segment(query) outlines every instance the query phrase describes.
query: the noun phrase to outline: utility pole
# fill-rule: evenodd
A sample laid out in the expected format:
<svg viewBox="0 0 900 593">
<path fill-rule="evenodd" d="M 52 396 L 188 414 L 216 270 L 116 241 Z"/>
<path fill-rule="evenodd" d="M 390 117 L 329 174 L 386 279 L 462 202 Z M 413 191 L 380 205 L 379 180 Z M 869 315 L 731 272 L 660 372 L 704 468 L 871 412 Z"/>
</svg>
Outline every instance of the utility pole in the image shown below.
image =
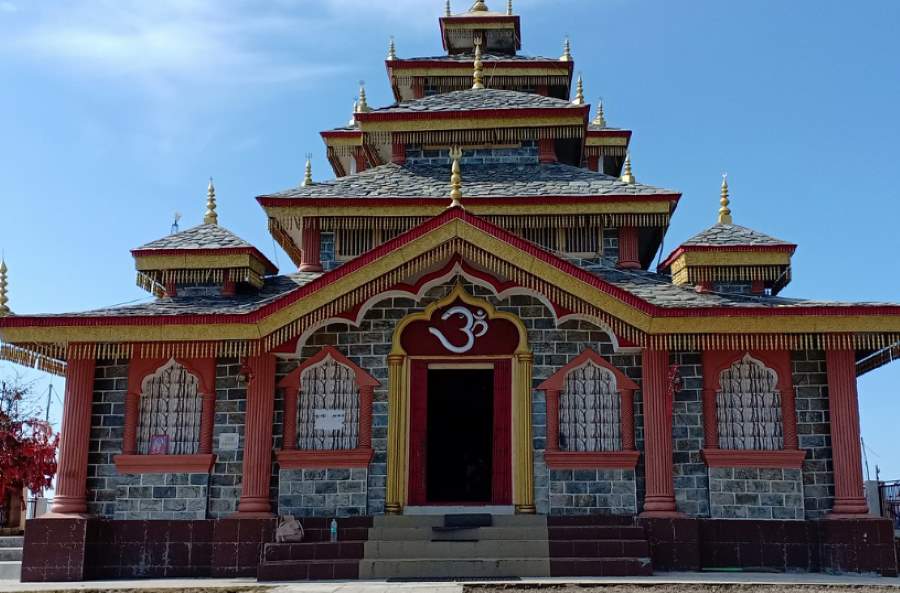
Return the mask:
<svg viewBox="0 0 900 593">
<path fill-rule="evenodd" d="M 45 413 L 45 420 L 49 425 L 49 420 L 50 408 L 52 399 L 53 391 L 53 386 L 51 382 L 48 386 L 47 403 Z"/>
</svg>

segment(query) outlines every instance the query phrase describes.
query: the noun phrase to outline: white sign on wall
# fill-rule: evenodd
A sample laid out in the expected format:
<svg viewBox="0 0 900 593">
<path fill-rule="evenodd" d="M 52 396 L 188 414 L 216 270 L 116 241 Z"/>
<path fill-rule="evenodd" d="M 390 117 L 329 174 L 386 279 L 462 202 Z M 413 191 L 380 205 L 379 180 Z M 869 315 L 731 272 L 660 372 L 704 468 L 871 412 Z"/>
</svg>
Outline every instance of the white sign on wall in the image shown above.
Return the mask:
<svg viewBox="0 0 900 593">
<path fill-rule="evenodd" d="M 314 429 L 317 431 L 331 432 L 332 431 L 342 431 L 345 419 L 345 411 L 336 409 L 316 409 L 314 412 Z"/>
<path fill-rule="evenodd" d="M 237 433 L 223 433 L 219 435 L 219 450 L 226 451 L 239 449 L 240 435 Z"/>
</svg>

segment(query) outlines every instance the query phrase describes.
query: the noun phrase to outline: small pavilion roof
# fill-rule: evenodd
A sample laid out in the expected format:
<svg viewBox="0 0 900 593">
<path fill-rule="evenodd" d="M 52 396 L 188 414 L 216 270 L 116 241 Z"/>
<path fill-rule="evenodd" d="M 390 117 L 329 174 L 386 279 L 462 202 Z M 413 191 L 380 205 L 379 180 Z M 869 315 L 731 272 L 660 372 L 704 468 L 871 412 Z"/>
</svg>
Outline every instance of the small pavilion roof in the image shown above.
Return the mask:
<svg viewBox="0 0 900 593">
<path fill-rule="evenodd" d="M 776 246 L 795 247 L 795 245 L 770 236 L 763 233 L 743 226 L 732 224 L 717 223 L 711 227 L 695 235 L 684 242 L 681 246 L 703 246 L 716 247 L 739 246 Z"/>
<path fill-rule="evenodd" d="M 254 248 L 253 245 L 239 237 L 227 229 L 215 224 L 203 224 L 148 243 L 136 249 L 135 251 L 156 250 L 185 250 L 231 248 Z"/>
<path fill-rule="evenodd" d="M 583 110 L 585 106 L 577 105 L 565 100 L 535 94 L 509 90 L 491 89 L 470 89 L 439 94 L 375 110 L 357 115 L 362 122 L 373 115 L 382 114 L 401 114 L 427 112 L 445 112 L 491 110 L 547 109 L 564 109 Z"/>
<path fill-rule="evenodd" d="M 533 56 L 517 54 L 501 54 L 484 52 L 481 57 L 482 61 L 486 62 L 491 61 L 516 62 L 551 62 L 555 65 L 567 66 L 568 62 L 560 62 L 558 58 L 554 58 L 542 56 Z M 474 52 L 463 52 L 449 55 L 429 56 L 422 56 L 398 59 L 390 63 L 393 65 L 397 63 L 410 62 L 460 62 L 465 63 L 474 61 Z"/>
</svg>

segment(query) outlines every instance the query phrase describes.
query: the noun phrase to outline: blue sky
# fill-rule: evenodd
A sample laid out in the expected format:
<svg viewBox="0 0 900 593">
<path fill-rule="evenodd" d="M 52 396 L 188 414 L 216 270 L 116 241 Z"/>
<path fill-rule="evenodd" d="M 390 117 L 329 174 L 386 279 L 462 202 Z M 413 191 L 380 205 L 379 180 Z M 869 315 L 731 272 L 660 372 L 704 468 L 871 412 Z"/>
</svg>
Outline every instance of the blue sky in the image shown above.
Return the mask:
<svg viewBox="0 0 900 593">
<path fill-rule="evenodd" d="M 389 36 L 395 34 L 400 57 L 441 53 L 437 24 L 444 0 L 0 0 L 0 243 L 10 268 L 11 306 L 19 313 L 64 312 L 128 302 L 147 296 L 135 284 L 130 248 L 167 234 L 175 211 L 183 213 L 182 229 L 201 222 L 208 176 L 216 178 L 221 223 L 253 243 L 289 272 L 290 260 L 274 246 L 253 196 L 294 186 L 302 179 L 304 154 L 314 152 L 314 176 L 331 177 L 318 131 L 347 122 L 359 80 L 366 80 L 370 105 L 391 102 L 383 62 Z M 848 3 L 829 0 L 723 2 L 719 0 L 514 0 L 523 20 L 524 52 L 558 57 L 564 35 L 571 35 L 577 70 L 583 72 L 589 101 L 603 97 L 610 126 L 634 129 L 632 157 L 638 180 L 685 193 L 666 240 L 666 250 L 715 221 L 721 172 L 728 171 L 735 222 L 799 244 L 787 296 L 823 299 L 900 301 L 900 268 L 895 261 L 900 192 L 896 179 L 900 131 L 899 3 L 889 0 Z M 861 419 L 872 471 L 878 463 L 884 477 L 900 479 L 900 457 L 894 455 L 900 363 L 860 379 Z M 454 10 L 467 9 L 468 0 L 453 0 Z M 487 0 L 492 9 L 503 10 L 504 0 Z"/>
</svg>

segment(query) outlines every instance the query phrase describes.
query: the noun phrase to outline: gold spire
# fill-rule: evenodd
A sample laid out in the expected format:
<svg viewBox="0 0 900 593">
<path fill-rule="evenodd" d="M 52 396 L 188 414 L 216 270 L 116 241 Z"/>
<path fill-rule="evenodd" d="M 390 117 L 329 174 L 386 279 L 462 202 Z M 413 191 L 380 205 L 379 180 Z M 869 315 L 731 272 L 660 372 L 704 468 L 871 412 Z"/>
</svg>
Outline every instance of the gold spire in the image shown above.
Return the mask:
<svg viewBox="0 0 900 593">
<path fill-rule="evenodd" d="M 395 41 L 393 36 L 391 36 L 389 42 L 389 48 L 387 57 L 387 61 L 392 61 L 397 60 Z"/>
<path fill-rule="evenodd" d="M 348 123 L 348 126 L 353 127 L 357 125 L 356 113 L 358 112 L 358 101 L 354 100 L 351 117 Z"/>
<path fill-rule="evenodd" d="M 449 155 L 452 160 L 451 175 L 451 190 L 450 194 L 451 200 L 451 204 L 448 208 L 458 207 L 462 207 L 461 199 L 462 197 L 462 182 L 460 162 L 463 152 L 459 146 L 455 146 L 451 148 Z"/>
<path fill-rule="evenodd" d="M 583 78 L 580 73 L 577 80 L 576 93 L 576 98 L 571 102 L 575 105 L 585 105 Z"/>
<path fill-rule="evenodd" d="M 307 187 L 313 185 L 312 169 L 311 158 L 312 154 L 307 153 L 306 157 L 305 172 L 304 178 L 302 186 Z"/>
<path fill-rule="evenodd" d="M 720 204 L 720 208 L 718 212 L 718 223 L 730 225 L 733 224 L 733 220 L 729 206 L 730 202 L 729 195 L 729 191 L 727 181 L 727 173 L 723 173 L 722 178 Z"/>
<path fill-rule="evenodd" d="M 367 113 L 371 111 L 371 109 L 367 103 L 367 99 L 365 89 L 365 85 L 364 81 L 360 81 L 359 99 L 358 100 L 355 113 Z"/>
<path fill-rule="evenodd" d="M 7 305 L 8 301 L 8 294 L 7 290 L 8 286 L 7 281 L 7 272 L 8 270 L 4 258 L 0 258 L 0 317 L 11 315 L 11 311 Z"/>
<path fill-rule="evenodd" d="M 637 182 L 635 178 L 632 171 L 632 166 L 630 158 L 630 153 L 627 153 L 624 165 L 624 170 L 620 178 L 621 181 L 628 184 L 633 185 Z"/>
<path fill-rule="evenodd" d="M 475 51 L 474 64 L 473 83 L 472 90 L 484 89 L 483 78 L 483 67 L 481 47 L 481 39 L 479 38 L 475 40 Z"/>
<path fill-rule="evenodd" d="M 598 109 L 594 119 L 592 121 L 592 125 L 602 128 L 605 128 L 607 125 L 605 118 L 604 106 L 601 98 L 598 102 Z"/>
<path fill-rule="evenodd" d="M 452 16 L 451 7 L 451 0 L 446 0 L 445 7 L 445 15 L 446 17 L 450 17 Z"/>
<path fill-rule="evenodd" d="M 210 177 L 207 195 L 207 209 L 203 220 L 204 224 L 211 225 L 217 225 L 218 221 L 215 190 L 212 177 Z"/>
<path fill-rule="evenodd" d="M 507 15 L 512 17 L 513 13 L 513 0 L 508 0 L 507 5 Z"/>
<path fill-rule="evenodd" d="M 472 6 L 469 12 L 485 12 L 490 11 L 484 0 L 476 0 Z"/>
<path fill-rule="evenodd" d="M 560 61 L 567 62 L 574 61 L 571 52 L 571 46 L 570 39 L 566 36 L 564 43 L 564 54 L 560 57 Z"/>
</svg>

